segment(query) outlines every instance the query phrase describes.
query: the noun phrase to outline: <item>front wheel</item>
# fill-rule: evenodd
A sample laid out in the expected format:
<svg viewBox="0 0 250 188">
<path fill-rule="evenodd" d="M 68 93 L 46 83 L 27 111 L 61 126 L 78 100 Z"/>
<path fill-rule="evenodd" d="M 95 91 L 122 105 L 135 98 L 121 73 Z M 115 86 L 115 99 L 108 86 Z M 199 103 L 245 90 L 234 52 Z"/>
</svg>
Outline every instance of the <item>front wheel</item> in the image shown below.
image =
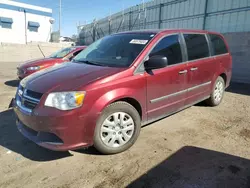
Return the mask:
<svg viewBox="0 0 250 188">
<path fill-rule="evenodd" d="M 140 117 L 139 113 L 133 106 L 128 103 L 124 102 L 116 102 L 112 104 L 105 108 L 98 120 L 96 125 L 94 139 L 94 145 L 97 150 L 104 154 L 113 154 L 125 151 L 133 145 L 137 139 L 139 135 L 141 126 Z"/>
<path fill-rule="evenodd" d="M 225 82 L 223 78 L 219 76 L 216 81 L 214 86 L 213 89 L 212 93 L 210 97 L 206 102 L 211 106 L 218 106 L 222 101 L 224 95 L 225 89 Z"/>
</svg>

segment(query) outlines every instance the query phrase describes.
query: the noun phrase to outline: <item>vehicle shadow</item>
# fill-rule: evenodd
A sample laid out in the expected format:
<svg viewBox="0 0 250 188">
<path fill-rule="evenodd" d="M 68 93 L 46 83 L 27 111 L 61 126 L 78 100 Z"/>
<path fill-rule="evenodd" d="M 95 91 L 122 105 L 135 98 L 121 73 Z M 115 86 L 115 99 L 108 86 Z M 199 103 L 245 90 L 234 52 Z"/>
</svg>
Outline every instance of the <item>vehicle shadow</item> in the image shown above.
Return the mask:
<svg viewBox="0 0 250 188">
<path fill-rule="evenodd" d="M 94 146 L 92 146 L 87 148 L 75 150 L 73 151 L 81 154 L 94 155 L 103 155 L 97 150 L 96 150 Z"/>
<path fill-rule="evenodd" d="M 185 188 L 202 188 L 225 187 L 229 188 L 244 187 L 250 187 L 250 160 L 235 156 L 206 149 L 189 146 L 185 146 L 179 150 L 171 156 L 155 167 L 150 170 L 127 186 L 131 188 L 146 187 L 148 188 L 153 187 L 162 187 Z"/>
<path fill-rule="evenodd" d="M 15 117 L 14 113 L 12 109 L 9 110 L 5 111 L 4 111 L 0 113 L 0 146 L 6 148 L 6 152 L 9 150 L 18 153 L 24 157 L 34 161 L 50 161 L 71 156 L 73 156 L 68 152 L 57 152 L 48 150 L 36 145 L 36 144 L 30 141 L 21 135 L 17 129 L 15 125 Z"/>
<path fill-rule="evenodd" d="M 10 81 L 6 81 L 5 84 L 6 85 L 12 87 L 18 87 L 18 86 L 20 82 L 20 80 L 8 80 Z"/>
<path fill-rule="evenodd" d="M 250 84 L 238 83 L 233 83 L 235 82 L 231 83 L 229 89 L 228 87 L 226 91 L 229 92 L 233 93 L 246 95 L 250 95 Z"/>
</svg>

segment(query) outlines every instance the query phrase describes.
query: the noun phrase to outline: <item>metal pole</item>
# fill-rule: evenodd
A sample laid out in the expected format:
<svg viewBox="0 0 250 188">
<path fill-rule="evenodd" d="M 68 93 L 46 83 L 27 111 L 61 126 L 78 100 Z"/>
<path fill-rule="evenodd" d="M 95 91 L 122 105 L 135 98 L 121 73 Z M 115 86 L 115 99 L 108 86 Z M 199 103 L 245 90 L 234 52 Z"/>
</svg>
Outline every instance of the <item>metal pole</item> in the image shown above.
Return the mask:
<svg viewBox="0 0 250 188">
<path fill-rule="evenodd" d="M 145 10 L 145 4 L 144 0 L 142 0 L 142 11 L 146 11 Z M 144 30 L 144 26 L 145 16 L 145 12 L 144 12 L 144 16 L 142 26 L 143 24 L 143 28 Z"/>
<path fill-rule="evenodd" d="M 144 4 L 144 29 L 146 29 L 147 15 L 147 8 Z"/>
<path fill-rule="evenodd" d="M 140 31 L 140 24 L 141 10 L 141 5 L 138 5 L 139 11 L 138 16 L 139 14 L 138 19 L 138 27 Z"/>
<path fill-rule="evenodd" d="M 201 29 L 205 30 L 206 26 L 207 10 L 208 4 L 208 0 L 206 0 L 205 4 L 204 13 L 203 26 L 203 28 Z"/>
<path fill-rule="evenodd" d="M 162 28 L 161 27 L 161 21 L 162 23 L 161 16 L 162 8 L 162 4 L 160 4 L 159 7 L 160 7 L 159 10 L 159 16 L 158 29 Z"/>
<path fill-rule="evenodd" d="M 96 19 L 94 19 L 93 26 L 93 42 L 95 42 L 96 38 Z"/>
<path fill-rule="evenodd" d="M 110 10 L 109 21 L 108 19 L 109 23 L 109 36 L 111 33 L 111 12 Z"/>
<path fill-rule="evenodd" d="M 111 19 L 109 19 L 109 36 L 111 33 Z"/>
<path fill-rule="evenodd" d="M 59 0 L 59 37 L 61 37 L 61 9 L 62 7 L 61 0 Z"/>
<path fill-rule="evenodd" d="M 26 10 L 24 10 L 24 14 L 25 24 L 25 44 L 27 44 L 27 19 Z"/>
<path fill-rule="evenodd" d="M 132 17 L 131 19 L 132 15 L 132 11 L 130 9 L 129 14 L 129 32 L 131 29 L 131 21 Z"/>
<path fill-rule="evenodd" d="M 125 17 L 124 19 L 125 13 L 124 2 L 123 4 L 123 9 L 122 22 L 122 31 L 124 28 L 124 21 Z"/>
</svg>

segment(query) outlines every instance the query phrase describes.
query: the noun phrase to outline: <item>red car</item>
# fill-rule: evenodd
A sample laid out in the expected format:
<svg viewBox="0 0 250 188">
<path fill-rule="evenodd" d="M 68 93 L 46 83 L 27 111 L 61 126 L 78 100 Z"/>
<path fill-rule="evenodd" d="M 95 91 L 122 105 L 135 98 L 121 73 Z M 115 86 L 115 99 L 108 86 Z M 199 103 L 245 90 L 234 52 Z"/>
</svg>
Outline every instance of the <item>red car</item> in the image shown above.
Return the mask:
<svg viewBox="0 0 250 188">
<path fill-rule="evenodd" d="M 112 154 L 124 151 L 134 144 L 140 132 L 141 126 L 162 118 L 205 100 L 212 106 L 216 106 L 220 104 L 223 98 L 224 90 L 229 86 L 232 72 L 232 59 L 226 42 L 223 36 L 217 33 L 204 31 L 192 30 L 149 30 L 147 31 L 136 31 L 114 34 L 103 38 L 93 43 L 83 51 L 71 62 L 38 72 L 22 80 L 18 89 L 14 102 L 14 110 L 17 116 L 17 126 L 23 135 L 39 145 L 52 150 L 72 150 L 93 145 L 101 152 L 105 154 Z"/>
<path fill-rule="evenodd" d="M 31 74 L 40 70 L 59 64 L 70 61 L 79 53 L 84 49 L 87 47 L 85 46 L 77 46 L 75 47 L 71 47 L 65 48 L 57 52 L 46 58 L 28 61 L 22 64 L 17 67 L 17 75 L 19 79 L 22 79 Z"/>
</svg>

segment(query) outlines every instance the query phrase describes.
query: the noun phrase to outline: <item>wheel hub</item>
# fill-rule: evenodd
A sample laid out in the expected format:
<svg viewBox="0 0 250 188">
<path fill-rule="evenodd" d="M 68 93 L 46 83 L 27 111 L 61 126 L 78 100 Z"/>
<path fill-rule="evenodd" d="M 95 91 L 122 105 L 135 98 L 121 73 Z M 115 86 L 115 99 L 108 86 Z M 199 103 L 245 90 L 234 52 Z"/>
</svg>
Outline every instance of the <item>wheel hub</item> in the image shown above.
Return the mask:
<svg viewBox="0 0 250 188">
<path fill-rule="evenodd" d="M 135 126 L 134 122 L 131 116 L 128 114 L 124 112 L 115 112 L 106 118 L 103 123 L 101 127 L 101 138 L 104 144 L 110 147 L 119 147 L 127 143 L 132 137 L 134 132 Z"/>
<path fill-rule="evenodd" d="M 224 89 L 223 83 L 220 81 L 218 82 L 217 82 L 215 87 L 214 94 L 214 98 L 216 102 L 220 102 L 220 100 L 221 100 L 223 95 Z"/>
</svg>

